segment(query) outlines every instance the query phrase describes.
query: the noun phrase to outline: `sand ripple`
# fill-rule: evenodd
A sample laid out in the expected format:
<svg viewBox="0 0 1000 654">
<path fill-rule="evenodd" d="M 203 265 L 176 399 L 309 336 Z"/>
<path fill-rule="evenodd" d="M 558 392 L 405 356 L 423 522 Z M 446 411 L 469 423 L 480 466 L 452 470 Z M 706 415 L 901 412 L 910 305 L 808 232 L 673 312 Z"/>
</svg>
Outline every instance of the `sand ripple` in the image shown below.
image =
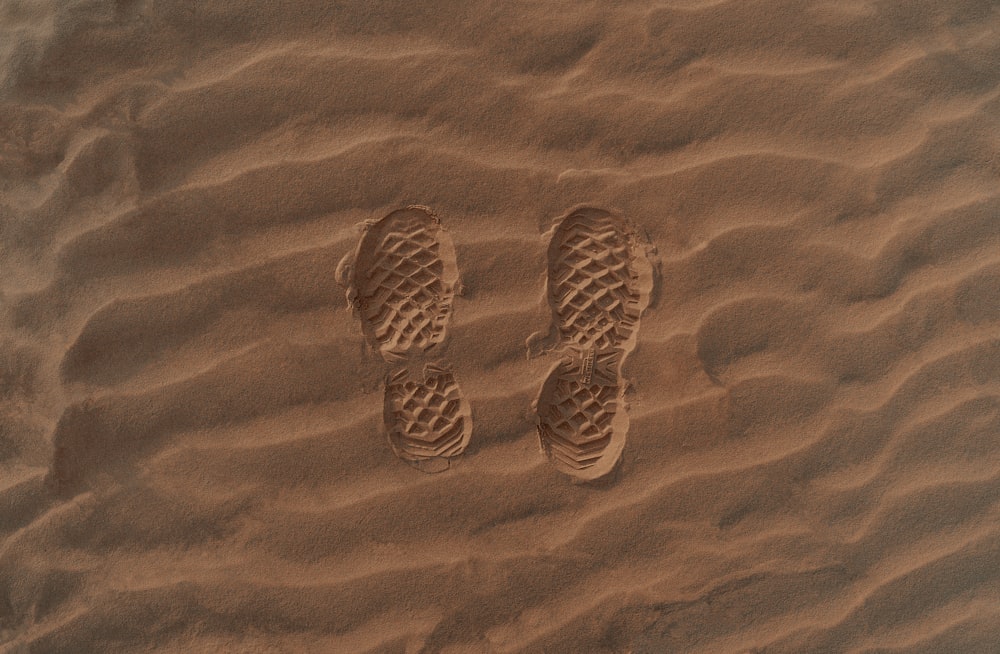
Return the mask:
<svg viewBox="0 0 1000 654">
<path fill-rule="evenodd" d="M 996 3 L 677 1 L 592 4 L 346 2 L 166 3 L 0 2 L 0 605 L 0 651 L 7 652 L 655 652 L 993 652 L 1000 640 L 1000 47 Z M 547 327 L 544 233 L 554 218 L 583 203 L 625 215 L 655 247 L 656 285 L 626 369 L 631 425 L 621 464 L 608 480 L 576 485 L 553 469 L 539 451 L 531 406 L 551 362 L 526 356 L 525 338 Z M 397 461 L 382 434 L 382 375 L 334 277 L 337 261 L 357 244 L 362 223 L 409 204 L 431 205 L 452 232 L 461 279 L 446 351 L 474 413 L 474 434 L 461 460 L 443 474 L 428 476 Z"/>
</svg>

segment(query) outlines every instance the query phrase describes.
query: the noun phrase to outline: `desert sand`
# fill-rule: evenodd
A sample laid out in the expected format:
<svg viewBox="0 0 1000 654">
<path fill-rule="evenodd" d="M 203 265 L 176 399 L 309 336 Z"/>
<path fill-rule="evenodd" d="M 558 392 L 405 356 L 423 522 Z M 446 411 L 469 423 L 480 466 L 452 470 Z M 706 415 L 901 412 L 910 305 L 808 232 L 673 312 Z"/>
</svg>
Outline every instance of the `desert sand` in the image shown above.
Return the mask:
<svg viewBox="0 0 1000 654">
<path fill-rule="evenodd" d="M 14 654 L 163 653 L 903 653 L 1000 653 L 1000 5 L 990 0 L 703 0 L 595 2 L 0 0 L 0 652 Z"/>
</svg>

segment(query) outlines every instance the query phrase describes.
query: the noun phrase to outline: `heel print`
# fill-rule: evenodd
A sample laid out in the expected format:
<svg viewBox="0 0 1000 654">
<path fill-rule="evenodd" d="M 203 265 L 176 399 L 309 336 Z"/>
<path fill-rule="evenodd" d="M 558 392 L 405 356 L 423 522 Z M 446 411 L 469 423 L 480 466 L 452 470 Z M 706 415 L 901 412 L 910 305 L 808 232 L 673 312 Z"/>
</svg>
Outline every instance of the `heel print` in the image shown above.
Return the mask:
<svg viewBox="0 0 1000 654">
<path fill-rule="evenodd" d="M 385 425 L 392 448 L 398 457 L 414 464 L 425 472 L 436 472 L 447 468 L 450 459 L 465 450 L 471 435 L 471 411 L 451 371 L 432 364 L 426 364 L 422 377 L 415 378 L 406 367 L 390 373 L 386 380 L 384 414 Z"/>
</svg>

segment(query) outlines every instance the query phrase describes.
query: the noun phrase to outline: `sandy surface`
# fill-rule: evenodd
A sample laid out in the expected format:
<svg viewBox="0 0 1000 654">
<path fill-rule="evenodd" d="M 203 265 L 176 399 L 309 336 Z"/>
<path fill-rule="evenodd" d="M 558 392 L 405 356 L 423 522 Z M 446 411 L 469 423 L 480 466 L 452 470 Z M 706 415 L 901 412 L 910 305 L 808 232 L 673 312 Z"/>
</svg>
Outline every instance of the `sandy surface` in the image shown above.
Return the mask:
<svg viewBox="0 0 1000 654">
<path fill-rule="evenodd" d="M 916 653 L 1000 653 L 1000 6 L 988 0 L 571 2 L 318 1 L 0 0 L 0 651 L 12 653 L 219 652 Z M 576 265 L 592 282 L 569 281 Z"/>
</svg>

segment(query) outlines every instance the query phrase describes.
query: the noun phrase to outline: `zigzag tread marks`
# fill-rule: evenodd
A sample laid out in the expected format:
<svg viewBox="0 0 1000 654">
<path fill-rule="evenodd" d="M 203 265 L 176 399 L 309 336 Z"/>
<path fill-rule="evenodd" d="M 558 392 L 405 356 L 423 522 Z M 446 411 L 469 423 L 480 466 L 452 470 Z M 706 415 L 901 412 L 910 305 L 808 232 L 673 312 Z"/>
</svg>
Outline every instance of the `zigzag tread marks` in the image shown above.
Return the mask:
<svg viewBox="0 0 1000 654">
<path fill-rule="evenodd" d="M 542 450 L 561 471 L 582 478 L 597 478 L 613 468 L 623 447 L 628 418 L 621 409 L 623 402 L 623 388 L 617 373 L 618 353 L 610 352 L 597 356 L 614 359 L 598 364 L 604 369 L 599 373 L 595 371 L 588 376 L 586 359 L 563 358 L 552 370 L 543 386 L 536 404 L 539 421 L 538 430 Z"/>
</svg>

